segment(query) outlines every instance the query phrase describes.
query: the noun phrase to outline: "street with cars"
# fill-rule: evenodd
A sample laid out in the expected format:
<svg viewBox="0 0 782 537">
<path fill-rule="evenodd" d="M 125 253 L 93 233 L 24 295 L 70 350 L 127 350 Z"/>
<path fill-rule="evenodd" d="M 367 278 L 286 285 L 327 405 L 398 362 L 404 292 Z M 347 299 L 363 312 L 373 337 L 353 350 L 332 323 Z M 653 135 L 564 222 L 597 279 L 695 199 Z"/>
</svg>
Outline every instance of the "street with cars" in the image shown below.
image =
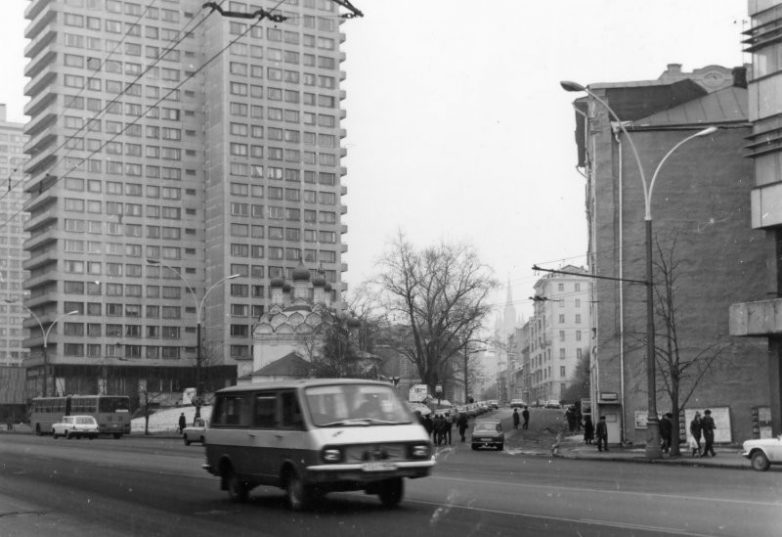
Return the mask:
<svg viewBox="0 0 782 537">
<path fill-rule="evenodd" d="M 576 444 L 559 456 L 552 454 L 552 430 L 562 419 L 562 410 L 533 408 L 529 432 L 513 430 L 510 407 L 499 407 L 470 421 L 495 420 L 502 424 L 507 436 L 503 450 L 471 450 L 470 435 L 463 445 L 455 434 L 451 445 L 439 446 L 432 476 L 406 481 L 405 501 L 391 509 L 362 492 L 330 493 L 309 511 L 292 513 L 286 506 L 285 493 L 273 487 L 256 487 L 246 503 L 233 503 L 204 470 L 204 449 L 200 444 L 184 445 L 179 435 L 127 436 L 119 440 L 100 439 L 93 442 L 63 442 L 30 434 L 10 433 L 0 435 L 0 518 L 5 536 L 117 536 L 296 535 L 342 536 L 349 527 L 351 535 L 402 535 L 425 532 L 428 536 L 477 535 L 614 535 L 671 535 L 764 536 L 778 535 L 782 490 L 781 470 L 774 466 L 767 472 L 751 472 L 749 465 L 716 466 L 718 459 L 745 462 L 738 449 L 722 451 L 706 464 L 641 464 L 612 451 L 610 459 Z"/>
</svg>

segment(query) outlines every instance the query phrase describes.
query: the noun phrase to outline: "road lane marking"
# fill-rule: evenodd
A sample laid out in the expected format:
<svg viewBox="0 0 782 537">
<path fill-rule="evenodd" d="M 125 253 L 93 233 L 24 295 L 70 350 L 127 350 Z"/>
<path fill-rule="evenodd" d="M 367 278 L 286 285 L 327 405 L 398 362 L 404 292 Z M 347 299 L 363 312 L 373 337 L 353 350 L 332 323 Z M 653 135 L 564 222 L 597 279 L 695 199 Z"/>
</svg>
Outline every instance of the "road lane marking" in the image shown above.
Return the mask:
<svg viewBox="0 0 782 537">
<path fill-rule="evenodd" d="M 731 504 L 776 507 L 782 507 L 782 501 L 777 502 L 761 501 L 753 501 L 738 499 L 732 499 L 662 493 L 616 490 L 607 488 L 603 489 L 531 484 L 508 482 L 440 476 L 432 476 L 428 479 L 452 481 L 463 483 L 477 483 L 494 486 L 501 485 L 523 488 L 557 490 L 575 493 L 608 493 L 620 495 L 651 497 L 680 500 L 695 500 L 705 502 L 718 502 Z"/>
<path fill-rule="evenodd" d="M 659 533 L 662 532 L 674 535 L 680 535 L 690 537 L 714 537 L 714 533 L 705 534 L 689 531 L 685 529 L 610 521 L 606 521 L 597 519 L 587 519 L 548 515 L 533 514 L 492 508 L 477 507 L 466 505 L 455 505 L 451 504 L 450 508 L 462 509 L 470 511 L 490 513 L 508 516 L 533 518 L 537 519 L 561 522 L 565 522 L 595 526 L 601 526 L 612 527 L 620 529 L 628 529 L 641 530 Z M 406 503 L 414 503 L 442 508 L 443 504 L 424 500 L 412 499 L 407 499 Z"/>
</svg>

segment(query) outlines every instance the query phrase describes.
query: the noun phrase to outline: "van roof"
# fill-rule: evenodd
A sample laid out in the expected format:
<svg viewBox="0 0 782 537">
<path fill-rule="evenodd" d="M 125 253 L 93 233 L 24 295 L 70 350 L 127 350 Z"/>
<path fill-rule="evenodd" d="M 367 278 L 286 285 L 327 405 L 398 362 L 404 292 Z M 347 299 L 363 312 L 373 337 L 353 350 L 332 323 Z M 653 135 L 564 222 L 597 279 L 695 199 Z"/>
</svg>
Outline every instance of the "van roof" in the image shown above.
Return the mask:
<svg viewBox="0 0 782 537">
<path fill-rule="evenodd" d="M 257 382 L 229 387 L 218 390 L 217 394 L 223 393 L 242 392 L 251 391 L 259 389 L 270 389 L 299 388 L 340 384 L 369 384 L 393 387 L 391 383 L 368 379 L 346 378 L 307 378 L 305 379 L 294 379 L 264 382 Z"/>
</svg>

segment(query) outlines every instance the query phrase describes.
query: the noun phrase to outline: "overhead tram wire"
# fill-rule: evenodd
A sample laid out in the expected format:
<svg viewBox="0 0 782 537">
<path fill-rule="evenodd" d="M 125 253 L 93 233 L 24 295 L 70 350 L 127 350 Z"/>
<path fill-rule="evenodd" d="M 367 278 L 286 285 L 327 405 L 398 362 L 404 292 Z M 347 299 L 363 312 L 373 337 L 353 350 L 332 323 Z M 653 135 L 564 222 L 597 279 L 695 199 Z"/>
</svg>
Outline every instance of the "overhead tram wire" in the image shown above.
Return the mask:
<svg viewBox="0 0 782 537">
<path fill-rule="evenodd" d="M 100 72 L 105 62 L 109 60 L 124 42 L 126 38 L 130 35 L 131 28 L 144 18 L 146 14 L 158 0 L 152 0 L 152 2 L 146 6 L 146 8 L 135 20 L 129 27 L 123 36 L 121 40 L 117 42 L 115 46 L 100 62 L 98 66 L 87 75 L 88 79 Z M 75 95 L 70 95 L 66 96 L 70 104 L 84 93 L 86 85 L 82 87 Z M 63 110 L 56 116 L 55 123 L 61 119 L 66 112 L 67 107 L 63 105 Z M 24 173 L 16 183 L 14 187 L 24 182 Z M 8 195 L 5 192 L 0 198 L 0 202 Z M 8 193 L 12 188 L 9 182 L 9 186 Z M 61 145 L 54 150 L 61 148 Z M 77 134 L 80 130 L 73 134 Z M 92 119 L 87 122 L 92 121 Z"/>
<path fill-rule="evenodd" d="M 130 88 L 138 82 L 162 60 L 171 52 L 190 34 L 206 21 L 211 12 L 204 16 L 193 28 L 188 28 L 189 23 L 180 31 L 180 35 L 176 41 L 170 40 L 171 46 L 161 53 L 158 57 L 130 82 L 126 84 L 121 91 L 90 118 L 84 121 L 81 127 L 74 132 L 69 134 L 54 150 L 54 152 L 62 148 L 71 140 L 87 128 L 89 124 L 101 117 L 112 105 L 118 102 L 120 98 L 124 96 Z M 65 160 L 75 149 L 68 149 L 65 154 L 61 156 L 60 161 Z M 81 164 L 83 164 L 89 156 L 93 156 L 97 152 L 94 152 L 82 159 Z M 124 129 L 118 133 L 118 135 L 124 133 Z M 56 177 L 56 173 L 49 173 L 52 175 Z M 104 144 L 97 151 L 103 148 Z M 223 4 L 226 0 L 221 1 Z"/>
<path fill-rule="evenodd" d="M 73 167 L 62 175 L 55 177 L 48 187 L 58 182 L 62 179 L 69 177 L 69 174 L 81 166 L 86 159 L 99 153 L 107 145 L 123 134 L 130 127 L 138 123 L 148 112 L 156 107 L 164 101 L 172 94 L 178 90 L 185 84 L 191 80 L 204 69 L 233 45 L 245 36 L 263 20 L 267 17 L 260 14 L 258 20 L 254 23 L 249 25 L 245 31 L 238 35 L 178 84 L 146 109 L 142 114 L 124 125 L 123 129 L 116 133 L 110 138 L 103 142 L 100 146 L 85 157 L 81 159 L 81 163 Z M 6 226 L 17 216 L 24 211 L 21 209 L 11 215 L 4 222 L 0 224 L 0 228 Z M 272 10 L 276 10 L 285 0 L 280 0 Z M 280 16 L 274 15 L 275 19 Z"/>
</svg>

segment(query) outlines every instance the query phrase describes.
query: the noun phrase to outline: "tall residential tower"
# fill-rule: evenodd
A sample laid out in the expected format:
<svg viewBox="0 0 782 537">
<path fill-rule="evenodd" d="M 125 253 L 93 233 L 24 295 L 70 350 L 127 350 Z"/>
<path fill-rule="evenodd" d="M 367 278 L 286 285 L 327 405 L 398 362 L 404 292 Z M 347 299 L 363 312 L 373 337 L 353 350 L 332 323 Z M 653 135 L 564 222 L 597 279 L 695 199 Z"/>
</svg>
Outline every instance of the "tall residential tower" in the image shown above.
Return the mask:
<svg viewBox="0 0 782 537">
<path fill-rule="evenodd" d="M 270 279 L 289 278 L 299 264 L 321 271 L 336 293 L 342 290 L 344 215 L 341 157 L 342 81 L 341 17 L 331 0 L 224 1 L 204 4 L 201 0 L 32 0 L 27 10 L 27 87 L 27 174 L 29 250 L 26 305 L 48 326 L 55 321 L 47 341 L 31 318 L 25 326 L 32 329 L 28 393 L 104 391 L 133 395 L 139 391 L 176 391 L 194 382 L 193 373 L 213 388 L 252 367 L 252 328 L 268 301 Z"/>
</svg>

